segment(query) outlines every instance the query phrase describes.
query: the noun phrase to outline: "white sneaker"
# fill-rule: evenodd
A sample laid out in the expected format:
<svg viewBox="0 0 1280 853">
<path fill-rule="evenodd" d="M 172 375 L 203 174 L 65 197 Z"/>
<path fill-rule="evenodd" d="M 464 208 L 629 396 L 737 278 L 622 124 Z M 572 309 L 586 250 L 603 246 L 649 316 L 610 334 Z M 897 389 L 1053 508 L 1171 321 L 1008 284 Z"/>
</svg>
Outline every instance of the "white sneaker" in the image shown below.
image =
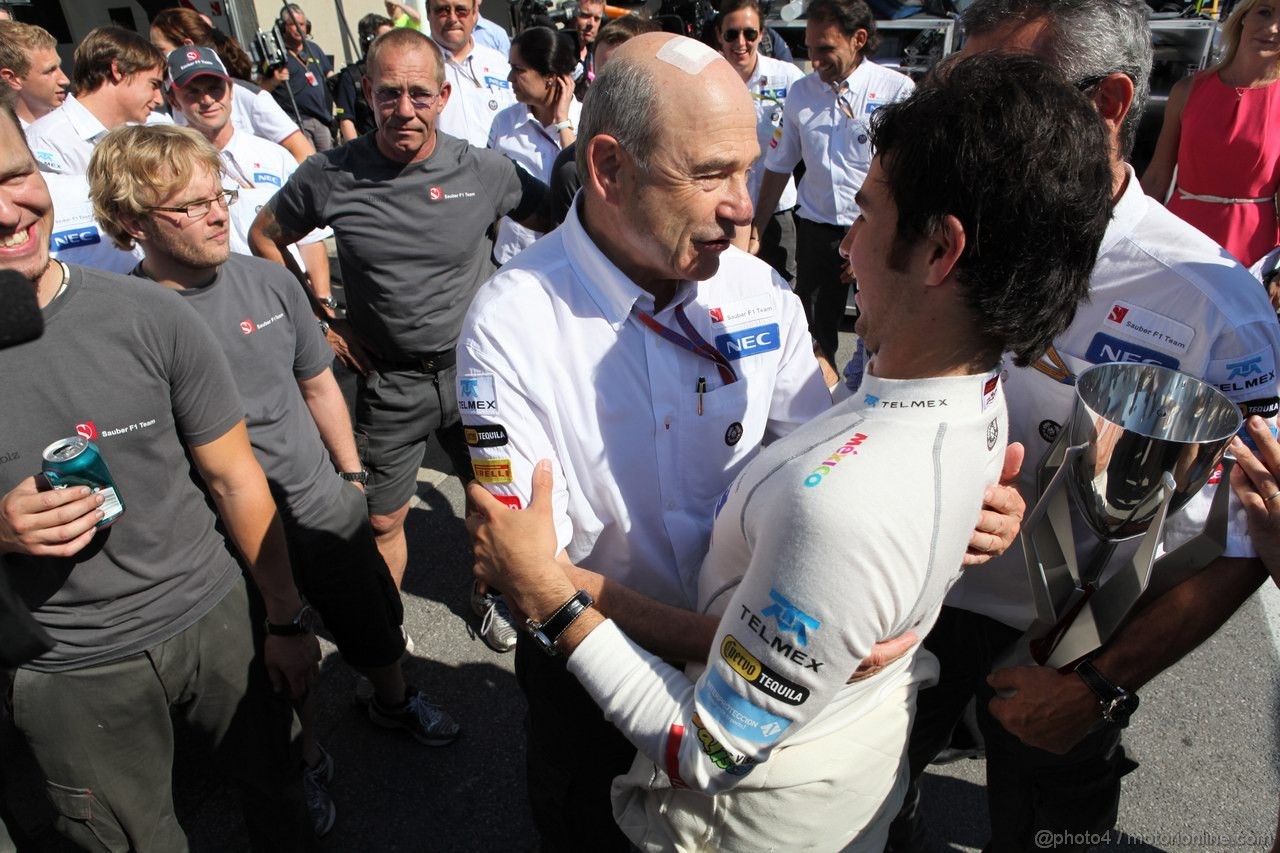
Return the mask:
<svg viewBox="0 0 1280 853">
<path fill-rule="evenodd" d="M 499 595 L 479 591 L 477 583 L 473 583 L 471 594 L 471 606 L 476 615 L 481 617 L 479 633 L 484 643 L 497 653 L 506 653 L 512 651 L 517 645 L 518 632 L 503 598 Z"/>
</svg>

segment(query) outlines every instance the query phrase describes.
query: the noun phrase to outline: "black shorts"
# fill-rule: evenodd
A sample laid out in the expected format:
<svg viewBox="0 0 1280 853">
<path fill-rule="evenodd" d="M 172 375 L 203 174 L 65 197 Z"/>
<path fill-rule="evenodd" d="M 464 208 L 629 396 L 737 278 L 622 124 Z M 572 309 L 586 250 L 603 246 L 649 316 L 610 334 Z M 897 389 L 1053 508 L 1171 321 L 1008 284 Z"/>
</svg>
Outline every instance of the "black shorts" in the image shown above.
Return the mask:
<svg viewBox="0 0 1280 853">
<path fill-rule="evenodd" d="M 291 562 L 300 591 L 319 614 L 347 664 L 361 668 L 375 668 L 389 665 L 399 660 L 405 650 L 405 641 L 400 628 L 403 622 L 403 604 L 385 562 L 377 548 L 363 496 L 355 486 L 345 486 L 339 491 L 338 505 L 328 507 L 324 522 L 308 526 L 293 524 L 286 527 Z"/>
</svg>

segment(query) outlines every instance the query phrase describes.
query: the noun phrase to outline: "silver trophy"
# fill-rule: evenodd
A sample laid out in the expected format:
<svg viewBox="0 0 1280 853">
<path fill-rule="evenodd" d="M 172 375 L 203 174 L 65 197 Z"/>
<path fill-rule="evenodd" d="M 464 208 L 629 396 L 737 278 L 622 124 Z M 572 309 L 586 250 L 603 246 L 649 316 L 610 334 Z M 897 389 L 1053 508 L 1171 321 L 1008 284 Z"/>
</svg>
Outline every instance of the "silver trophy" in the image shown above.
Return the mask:
<svg viewBox="0 0 1280 853">
<path fill-rule="evenodd" d="M 1023 543 L 1037 619 L 1014 647 L 1007 665 L 1032 662 L 1064 669 L 1106 643 L 1137 603 L 1149 601 L 1204 568 L 1223 552 L 1226 545 L 1230 470 L 1235 459 L 1223 456 L 1227 445 L 1240 428 L 1243 418 L 1237 406 L 1213 386 L 1180 372 L 1151 364 L 1114 363 L 1095 366 L 1077 375 L 1075 405 L 1070 424 L 1062 429 L 1039 471 L 1040 498 L 1024 524 Z M 1206 484 L 1221 460 L 1221 478 L 1203 531 L 1156 559 L 1165 518 L 1179 509 Z M 1072 524 L 1084 522 L 1096 546 L 1083 555 Z"/>
</svg>

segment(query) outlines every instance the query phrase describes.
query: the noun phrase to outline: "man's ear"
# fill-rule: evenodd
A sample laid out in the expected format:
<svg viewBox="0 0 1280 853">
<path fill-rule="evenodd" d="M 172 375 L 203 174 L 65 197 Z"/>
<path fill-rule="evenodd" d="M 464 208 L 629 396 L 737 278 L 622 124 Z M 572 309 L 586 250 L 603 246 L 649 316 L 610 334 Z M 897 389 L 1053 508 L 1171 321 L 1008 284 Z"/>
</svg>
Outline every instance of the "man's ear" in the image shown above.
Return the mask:
<svg viewBox="0 0 1280 853">
<path fill-rule="evenodd" d="M 958 218 L 952 215 L 946 215 L 941 223 L 926 240 L 927 248 L 927 262 L 926 285 L 931 286 L 941 285 L 952 275 L 967 243 L 967 237 L 963 225 Z"/>
<path fill-rule="evenodd" d="M 612 205 L 618 204 L 622 197 L 625 167 L 629 158 L 616 138 L 608 135 L 601 134 L 593 137 L 587 142 L 587 175 L 583 176 L 583 183 L 591 188 L 594 193 Z"/>
<path fill-rule="evenodd" d="M 145 232 L 142 227 L 143 220 L 141 216 L 126 215 L 121 216 L 119 223 L 122 229 L 132 238 L 137 242 L 141 242 L 146 236 Z"/>
<path fill-rule="evenodd" d="M 1133 104 L 1135 89 L 1134 82 L 1126 75 L 1118 72 L 1109 75 L 1101 80 L 1094 89 L 1091 98 L 1092 102 L 1105 123 L 1112 138 L 1118 135 L 1120 127 Z"/>
<path fill-rule="evenodd" d="M 0 79 L 12 89 L 15 91 L 21 90 L 22 86 L 21 78 L 10 68 L 0 68 Z"/>
<path fill-rule="evenodd" d="M 110 76 L 112 82 L 118 84 L 123 81 L 126 75 L 122 74 L 119 69 L 118 62 L 112 59 Z"/>
</svg>

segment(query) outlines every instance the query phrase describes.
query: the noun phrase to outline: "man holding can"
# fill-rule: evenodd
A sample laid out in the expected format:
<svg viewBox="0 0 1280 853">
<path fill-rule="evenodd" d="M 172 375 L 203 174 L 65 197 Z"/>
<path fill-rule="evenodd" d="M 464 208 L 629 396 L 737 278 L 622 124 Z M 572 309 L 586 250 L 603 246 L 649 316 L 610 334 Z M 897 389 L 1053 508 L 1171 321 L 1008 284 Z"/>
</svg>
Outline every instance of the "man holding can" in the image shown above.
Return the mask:
<svg viewBox="0 0 1280 853">
<path fill-rule="evenodd" d="M 284 535 L 267 483 L 247 439 L 242 405 L 225 358 L 206 326 L 176 294 L 158 299 L 149 284 L 48 259 L 54 213 L 48 191 L 10 105 L 0 104 L 0 267 L 29 281 L 44 315 L 44 336 L 0 354 L 0 396 L 9 403 L 0 443 L 0 566 L 54 646 L 17 670 L 10 686 L 14 723 L 30 744 L 63 833 L 85 850 L 185 850 L 188 842 L 175 816 L 171 791 L 173 744 L 171 710 L 201 732 L 216 764 L 239 784 L 254 850 L 308 850 L 312 841 L 301 791 L 288 695 L 272 695 L 267 683 L 296 698 L 305 694 L 319 658 L 318 642 L 300 621 L 305 609 L 291 577 Z M 81 485 L 41 492 L 36 477 L 43 449 L 73 435 L 87 440 L 100 452 L 126 509 L 109 528 L 101 529 L 106 496 Z M 237 561 L 237 549 L 262 597 L 250 596 Z M 264 624 L 272 631 L 256 653 Z"/>
</svg>

